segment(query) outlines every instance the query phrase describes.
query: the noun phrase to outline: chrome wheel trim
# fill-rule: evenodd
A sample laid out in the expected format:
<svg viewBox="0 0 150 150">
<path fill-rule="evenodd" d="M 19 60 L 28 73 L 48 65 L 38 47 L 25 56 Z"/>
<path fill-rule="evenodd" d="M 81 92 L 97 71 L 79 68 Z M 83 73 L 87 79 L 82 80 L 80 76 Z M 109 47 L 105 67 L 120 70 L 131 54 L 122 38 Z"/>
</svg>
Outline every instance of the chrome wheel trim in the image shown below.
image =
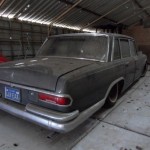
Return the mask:
<svg viewBox="0 0 150 150">
<path fill-rule="evenodd" d="M 111 90 L 109 95 L 108 98 L 110 101 L 110 102 L 115 103 L 117 101 L 118 95 L 118 84 L 114 86 L 117 86 L 115 88 L 116 90 L 113 89 Z M 112 90 L 116 91 L 115 92 L 115 93 L 112 94 L 114 95 L 111 95 L 111 92 L 113 92 Z M 113 88 L 114 88 L 114 87 L 113 86 Z"/>
</svg>

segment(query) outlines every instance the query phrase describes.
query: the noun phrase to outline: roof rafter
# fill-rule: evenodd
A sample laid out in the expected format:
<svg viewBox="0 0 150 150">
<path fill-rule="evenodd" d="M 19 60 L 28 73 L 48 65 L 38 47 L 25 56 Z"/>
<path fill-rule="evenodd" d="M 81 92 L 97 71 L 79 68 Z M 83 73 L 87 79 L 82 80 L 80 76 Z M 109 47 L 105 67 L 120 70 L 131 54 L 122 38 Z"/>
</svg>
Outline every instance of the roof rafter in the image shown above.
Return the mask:
<svg viewBox="0 0 150 150">
<path fill-rule="evenodd" d="M 99 17 L 103 16 L 99 14 L 88 9 L 82 7 L 78 5 L 74 8 L 76 8 L 86 12 L 94 15 L 98 17 Z M 73 3 L 65 0 L 58 0 L 69 5 L 73 5 Z M 106 17 L 102 17 L 105 19 L 113 23 L 116 23 L 116 21 L 108 18 Z"/>
<path fill-rule="evenodd" d="M 150 14 L 147 12 L 145 8 L 143 8 L 141 4 L 136 0 L 132 0 L 139 8 L 144 9 L 143 13 L 144 11 L 147 16 L 146 18 L 150 18 Z M 138 24 L 140 21 L 139 19 L 138 21 L 137 21 L 133 23 L 128 26 L 129 28 L 134 26 Z"/>
<path fill-rule="evenodd" d="M 84 0 L 78 0 L 77 2 L 70 6 L 72 7 L 69 8 L 61 14 L 55 17 L 54 20 L 49 24 L 51 25 L 57 21 L 61 18 L 68 13 L 75 7 Z"/>
<path fill-rule="evenodd" d="M 131 0 L 128 0 L 123 3 L 118 5 L 109 11 L 105 14 L 99 17 L 91 22 L 84 26 L 81 30 L 87 27 L 88 27 L 96 22 L 100 20 L 109 14 L 113 12 L 122 6 L 129 2 Z"/>
<path fill-rule="evenodd" d="M 0 7 L 4 4 L 5 0 L 1 0 L 0 3 Z"/>
<path fill-rule="evenodd" d="M 133 0 L 133 1 L 139 8 L 143 9 L 142 5 L 136 0 Z M 144 9 L 145 14 L 150 17 L 150 14 L 145 10 Z"/>
<path fill-rule="evenodd" d="M 150 7 L 145 7 L 147 8 L 144 8 L 134 14 L 123 19 L 116 23 L 118 24 L 122 23 L 137 15 L 145 11 L 147 10 L 145 9 L 150 9 Z"/>
</svg>

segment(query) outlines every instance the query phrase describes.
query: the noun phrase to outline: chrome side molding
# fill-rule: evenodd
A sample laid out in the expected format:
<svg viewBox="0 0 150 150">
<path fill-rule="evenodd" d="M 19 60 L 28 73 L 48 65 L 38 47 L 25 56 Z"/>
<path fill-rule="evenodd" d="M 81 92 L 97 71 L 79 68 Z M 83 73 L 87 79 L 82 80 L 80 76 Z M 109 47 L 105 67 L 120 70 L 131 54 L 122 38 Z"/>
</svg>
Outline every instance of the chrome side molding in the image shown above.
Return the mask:
<svg viewBox="0 0 150 150">
<path fill-rule="evenodd" d="M 36 115 L 50 119 L 57 122 L 66 122 L 74 119 L 79 115 L 79 111 L 78 110 L 72 111 L 74 112 L 66 113 L 58 112 L 45 108 L 41 107 L 31 104 L 27 104 L 25 108 L 26 111 Z"/>
</svg>

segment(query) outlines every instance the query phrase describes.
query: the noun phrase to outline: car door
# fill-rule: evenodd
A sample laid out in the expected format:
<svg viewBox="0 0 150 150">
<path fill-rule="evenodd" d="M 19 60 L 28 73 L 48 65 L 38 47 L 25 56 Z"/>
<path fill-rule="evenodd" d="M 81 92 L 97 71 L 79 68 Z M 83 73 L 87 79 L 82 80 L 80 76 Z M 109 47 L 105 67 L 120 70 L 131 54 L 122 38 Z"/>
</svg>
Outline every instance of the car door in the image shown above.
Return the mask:
<svg viewBox="0 0 150 150">
<path fill-rule="evenodd" d="M 142 56 L 137 54 L 137 49 L 135 45 L 135 41 L 134 40 L 130 40 L 131 57 L 132 56 L 134 58 L 135 62 L 135 76 L 134 80 L 138 79 L 141 75 L 143 66 L 144 65 L 140 62 L 143 62 L 142 59 L 143 61 L 143 57 Z"/>
<path fill-rule="evenodd" d="M 125 70 L 125 74 L 124 79 L 125 77 L 125 83 L 124 87 L 126 88 L 130 86 L 133 82 L 134 81 L 135 69 L 135 59 L 132 57 L 131 56 L 130 47 L 129 40 L 125 38 L 120 38 L 120 47 L 122 60 L 124 61 Z"/>
</svg>

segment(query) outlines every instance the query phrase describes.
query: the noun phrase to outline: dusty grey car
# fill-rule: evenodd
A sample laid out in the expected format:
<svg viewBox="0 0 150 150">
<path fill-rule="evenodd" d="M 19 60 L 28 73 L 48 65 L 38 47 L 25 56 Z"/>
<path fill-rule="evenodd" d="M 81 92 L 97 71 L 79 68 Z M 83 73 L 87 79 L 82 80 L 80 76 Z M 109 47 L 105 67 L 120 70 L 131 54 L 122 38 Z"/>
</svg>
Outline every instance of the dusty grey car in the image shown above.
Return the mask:
<svg viewBox="0 0 150 150">
<path fill-rule="evenodd" d="M 5 111 L 13 115 L 37 124 L 48 129 L 51 129 L 60 132 L 68 132 L 72 130 L 87 119 L 104 105 L 107 107 L 111 107 L 115 104 L 120 93 L 126 89 L 135 81 L 145 74 L 147 66 L 146 63 L 147 59 L 145 55 L 137 51 L 134 39 L 127 36 L 116 34 L 68 34 L 64 35 L 59 35 L 48 37 L 38 52 L 35 58 L 10 62 L 0 65 L 0 109 Z"/>
</svg>

